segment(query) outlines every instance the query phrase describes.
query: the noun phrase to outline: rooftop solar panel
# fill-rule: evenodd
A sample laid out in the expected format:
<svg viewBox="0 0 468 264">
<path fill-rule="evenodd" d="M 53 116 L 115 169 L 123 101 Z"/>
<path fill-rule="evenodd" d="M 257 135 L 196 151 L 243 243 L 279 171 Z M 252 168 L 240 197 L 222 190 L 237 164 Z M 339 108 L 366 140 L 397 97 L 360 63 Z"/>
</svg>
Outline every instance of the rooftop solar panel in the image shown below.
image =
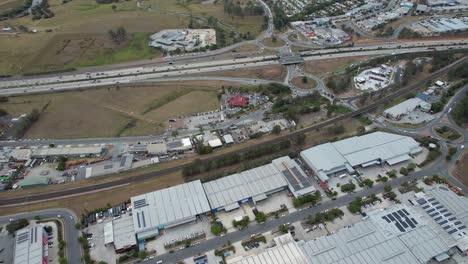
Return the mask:
<svg viewBox="0 0 468 264">
<path fill-rule="evenodd" d="M 442 225 L 448 222 L 448 220 L 444 220 L 440 222 L 439 225 Z"/>
<path fill-rule="evenodd" d="M 458 226 L 458 230 L 461 230 L 466 228 L 466 226 L 464 225 L 459 227 Z"/>
<path fill-rule="evenodd" d="M 402 210 L 406 215 L 410 215 L 409 214 L 407 210 L 403 208 Z"/>
<path fill-rule="evenodd" d="M 388 216 L 383 216 L 382 218 L 388 223 L 390 223 L 390 220 L 386 217 Z"/>
<path fill-rule="evenodd" d="M 395 224 L 396 226 L 400 231 L 401 232 L 405 232 L 405 230 L 398 222 Z"/>
<path fill-rule="evenodd" d="M 411 218 L 412 222 L 416 225 L 419 223 L 413 218 Z"/>
<path fill-rule="evenodd" d="M 429 215 L 432 217 L 434 217 L 440 214 L 439 212 L 436 212 Z"/>
<path fill-rule="evenodd" d="M 417 201 L 418 204 L 422 205 L 427 203 L 427 201 L 423 198 L 419 199 Z"/>
<path fill-rule="evenodd" d="M 401 217 L 405 217 L 406 216 L 402 210 L 398 210 L 397 212 L 399 213 Z"/>
<path fill-rule="evenodd" d="M 427 213 L 430 213 L 436 210 L 433 208 L 429 210 L 428 209 Z"/>
<path fill-rule="evenodd" d="M 406 222 L 400 219 L 400 221 L 399 221 L 403 226 L 404 228 L 408 228 L 409 226 Z"/>
<path fill-rule="evenodd" d="M 392 222 L 396 220 L 390 213 L 388 216 L 387 214 L 388 217 Z"/>
<path fill-rule="evenodd" d="M 437 221 L 442 219 L 442 216 L 440 216 L 436 218 L 435 217 L 434 221 Z"/>
<path fill-rule="evenodd" d="M 451 213 L 447 213 L 443 215 L 446 217 L 451 216 L 453 214 Z"/>
<path fill-rule="evenodd" d="M 448 234 L 452 234 L 456 232 L 457 230 L 458 229 L 453 229 L 449 231 L 448 230 Z"/>
<path fill-rule="evenodd" d="M 462 223 L 461 221 L 458 221 L 453 224 L 458 225 Z"/>
<path fill-rule="evenodd" d="M 447 220 L 452 221 L 456 219 L 456 217 L 452 217 Z"/>
<path fill-rule="evenodd" d="M 438 201 L 436 201 L 431 204 L 434 206 L 440 204 Z"/>
<path fill-rule="evenodd" d="M 443 229 L 446 230 L 450 228 L 452 226 L 448 225 L 446 226 L 444 226 Z"/>
<path fill-rule="evenodd" d="M 426 209 L 430 207 L 430 205 L 425 205 L 425 206 L 421 208 Z"/>
</svg>

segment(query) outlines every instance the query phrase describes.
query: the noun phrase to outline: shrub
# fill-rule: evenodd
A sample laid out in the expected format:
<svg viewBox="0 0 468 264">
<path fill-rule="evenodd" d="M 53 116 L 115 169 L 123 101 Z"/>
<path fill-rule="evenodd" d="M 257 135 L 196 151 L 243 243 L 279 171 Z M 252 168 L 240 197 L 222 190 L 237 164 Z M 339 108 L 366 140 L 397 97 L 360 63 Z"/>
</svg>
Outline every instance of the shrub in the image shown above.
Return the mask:
<svg viewBox="0 0 468 264">
<path fill-rule="evenodd" d="M 214 223 L 211 227 L 211 233 L 217 236 L 220 234 L 221 234 L 222 230 L 222 228 L 218 223 Z"/>
<path fill-rule="evenodd" d="M 409 173 L 407 168 L 403 167 L 400 169 L 400 174 L 407 176 L 408 174 Z"/>
<path fill-rule="evenodd" d="M 392 190 L 392 186 L 391 185 L 387 185 L 384 187 L 384 191 L 386 192 L 390 192 Z"/>
<path fill-rule="evenodd" d="M 356 187 L 356 185 L 352 183 L 348 183 L 341 186 L 341 191 L 344 192 L 349 192 L 347 193 L 354 191 Z"/>
</svg>

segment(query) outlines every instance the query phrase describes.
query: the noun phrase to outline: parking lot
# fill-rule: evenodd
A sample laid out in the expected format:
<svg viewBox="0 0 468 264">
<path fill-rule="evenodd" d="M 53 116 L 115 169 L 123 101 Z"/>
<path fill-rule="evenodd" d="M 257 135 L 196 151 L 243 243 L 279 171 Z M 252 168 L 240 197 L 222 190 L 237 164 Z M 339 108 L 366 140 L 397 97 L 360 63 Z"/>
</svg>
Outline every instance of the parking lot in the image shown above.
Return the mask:
<svg viewBox="0 0 468 264">
<path fill-rule="evenodd" d="M 104 241 L 104 225 L 107 223 L 112 221 L 112 217 L 106 217 L 102 222 L 93 225 L 89 225 L 87 229 L 86 227 L 83 232 L 87 233 L 92 234 L 92 237 L 87 238 L 90 245 L 90 254 L 92 258 L 98 262 L 100 261 L 104 261 L 108 263 L 115 263 L 119 256 L 115 252 L 114 247 L 106 245 Z"/>
<path fill-rule="evenodd" d="M 160 237 L 146 243 L 146 247 L 148 251 L 155 250 L 158 255 L 166 253 L 169 251 L 165 247 L 166 244 L 171 244 L 176 241 L 184 241 L 189 235 L 203 232 L 206 236 L 205 240 L 215 237 L 211 234 L 210 227 L 211 229 L 211 224 L 209 220 L 206 216 L 202 216 L 200 220 L 171 228 L 165 229 Z M 183 244 L 179 249 L 184 248 Z M 177 248 L 172 249 L 177 251 Z M 203 239 L 198 240 L 202 241 Z"/>
<path fill-rule="evenodd" d="M 218 110 L 214 111 L 213 111 L 206 113 L 198 113 L 195 115 L 183 118 L 184 125 L 188 130 L 192 130 L 197 129 L 202 126 L 213 125 L 211 124 L 216 124 L 223 121 L 224 119 L 224 113 Z"/>
<path fill-rule="evenodd" d="M 234 218 L 248 216 L 250 220 L 250 221 L 254 221 L 255 217 L 255 216 L 249 203 L 244 203 L 240 205 L 240 208 L 233 210 L 228 212 L 224 211 L 217 212 L 216 215 L 222 223 L 225 228 L 230 232 L 236 231 L 233 227 L 233 226 L 232 222 Z"/>
<path fill-rule="evenodd" d="M 260 211 L 265 213 L 266 214 L 276 211 L 281 209 L 281 205 L 285 205 L 291 213 L 292 212 L 297 210 L 293 207 L 292 197 L 288 197 L 288 191 L 285 191 L 287 190 L 275 193 L 267 196 L 269 197 L 265 200 L 261 201 L 256 204 L 256 208 Z"/>
</svg>

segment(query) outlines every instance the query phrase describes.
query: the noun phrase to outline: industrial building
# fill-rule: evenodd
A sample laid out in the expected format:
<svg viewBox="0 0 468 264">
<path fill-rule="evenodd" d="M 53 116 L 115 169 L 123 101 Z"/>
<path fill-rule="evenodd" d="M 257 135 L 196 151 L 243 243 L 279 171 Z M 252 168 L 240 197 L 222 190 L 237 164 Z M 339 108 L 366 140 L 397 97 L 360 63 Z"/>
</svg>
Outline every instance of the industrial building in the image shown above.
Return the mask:
<svg viewBox="0 0 468 264">
<path fill-rule="evenodd" d="M 24 178 L 26 179 L 21 180 L 18 184 L 21 188 L 29 188 L 43 186 L 47 186 L 49 183 L 49 178 L 42 176 L 28 176 Z"/>
<path fill-rule="evenodd" d="M 178 185 L 168 188 L 136 196 L 131 198 L 133 223 L 138 239 L 140 240 L 151 237 L 158 236 L 161 230 L 196 220 L 198 215 L 203 214 L 210 211 L 210 207 L 200 180 L 195 181 Z"/>
<path fill-rule="evenodd" d="M 193 146 L 191 141 L 190 138 L 184 138 L 182 139 L 170 142 L 167 143 L 167 152 L 183 152 L 188 151 L 193 149 Z"/>
<path fill-rule="evenodd" d="M 290 233 L 273 238 L 276 246 L 271 248 L 266 249 L 264 252 L 254 255 L 244 256 L 240 256 L 232 259 L 228 259 L 227 262 L 229 264 L 261 264 L 265 263 L 272 264 L 308 264 L 307 258 Z"/>
<path fill-rule="evenodd" d="M 281 173 L 286 180 L 288 184 L 288 190 L 292 193 L 294 197 L 298 197 L 312 193 L 316 191 L 316 188 L 312 184 L 312 178 L 307 176 L 304 172 L 295 161 L 293 161 L 289 156 L 285 156 L 274 160 L 272 162 Z"/>
<path fill-rule="evenodd" d="M 168 30 L 163 30 L 150 36 L 149 46 L 157 48 L 161 48 L 165 50 L 173 51 L 178 49 L 188 51 L 196 49 L 205 47 L 216 44 L 216 31 L 213 29 L 166 29 Z"/>
<path fill-rule="evenodd" d="M 113 245 L 116 253 L 122 253 L 126 251 L 131 249 L 136 248 L 137 244 L 133 222 L 133 217 L 127 214 L 123 214 L 120 218 L 114 219 L 110 222 L 105 224 L 104 229 L 104 242 L 106 245 L 111 244 Z"/>
<path fill-rule="evenodd" d="M 381 66 L 363 71 L 357 75 L 354 79 L 356 89 L 363 90 L 371 90 L 376 91 L 386 87 L 393 83 L 393 77 L 395 72 L 397 68 L 385 65 L 381 65 Z"/>
<path fill-rule="evenodd" d="M 148 154 L 157 155 L 163 155 L 167 154 L 167 147 L 165 143 L 151 143 L 153 144 L 148 144 L 146 149 L 148 153 Z"/>
<path fill-rule="evenodd" d="M 409 207 L 405 205 L 395 205 L 385 210 L 377 210 L 369 212 L 368 217 L 351 227 L 342 229 L 333 234 L 305 242 L 299 242 L 300 246 L 310 263 L 318 264 L 333 263 L 357 263 L 361 264 L 386 263 L 427 263 L 432 260 L 441 261 L 450 257 L 446 254 L 454 244 L 454 240 L 442 232 L 442 228 L 435 223 L 422 211 L 416 207 Z"/>
<path fill-rule="evenodd" d="M 239 208 L 239 205 L 250 200 L 255 203 L 262 200 L 266 199 L 268 195 L 285 189 L 287 182 L 274 164 L 269 164 L 238 173 L 202 184 L 213 212 L 216 212 L 221 210 L 230 211 Z"/>
<path fill-rule="evenodd" d="M 431 108 L 431 104 L 425 101 L 420 98 L 411 98 L 398 104 L 385 110 L 384 109 L 383 115 L 384 117 L 389 118 L 395 120 L 399 120 L 403 117 L 401 116 L 407 115 L 416 110 L 419 109 L 424 112 L 429 112 Z"/>
<path fill-rule="evenodd" d="M 29 149 L 3 149 L 5 150 L 0 150 L 0 162 L 9 162 L 10 159 L 13 159 L 17 161 L 25 161 L 31 158 L 31 150 Z"/>
<path fill-rule="evenodd" d="M 34 158 L 38 158 L 57 157 L 61 156 L 70 157 L 80 157 L 93 156 L 97 157 L 101 156 L 103 151 L 102 147 L 91 146 L 93 147 L 63 147 L 45 148 L 41 148 L 33 149 L 31 157 Z"/>
<path fill-rule="evenodd" d="M 329 177 L 335 175 L 340 172 L 354 173 L 356 167 L 366 167 L 377 164 L 384 163 L 392 165 L 405 161 L 410 160 L 411 156 L 419 153 L 423 150 L 413 138 L 384 132 L 375 132 L 366 135 L 353 137 L 343 140 L 331 143 L 327 143 L 316 146 L 303 151 L 300 154 L 302 158 L 311 169 L 313 169 L 319 179 L 324 182 L 328 181 Z"/>
<path fill-rule="evenodd" d="M 464 256 L 467 252 L 466 226 L 468 211 L 468 198 L 458 196 L 445 187 L 438 187 L 425 193 L 418 194 L 416 205 L 397 204 L 385 209 L 380 209 L 369 212 L 367 217 L 355 224 L 337 231 L 326 236 L 319 237 L 309 241 L 295 241 L 286 234 L 275 239 L 276 246 L 267 249 L 259 254 L 234 258 L 226 262 L 230 264 L 295 263 L 320 264 L 343 263 L 351 264 L 400 263 L 422 264 L 427 263 L 459 263 L 450 261 L 455 255 Z M 457 230 L 455 233 L 449 230 Z M 439 218 L 443 213 L 443 217 Z"/>
<path fill-rule="evenodd" d="M 29 225 L 29 226 L 19 230 L 15 232 L 14 264 L 48 264 L 48 244 L 47 233 L 42 225 Z"/>
</svg>

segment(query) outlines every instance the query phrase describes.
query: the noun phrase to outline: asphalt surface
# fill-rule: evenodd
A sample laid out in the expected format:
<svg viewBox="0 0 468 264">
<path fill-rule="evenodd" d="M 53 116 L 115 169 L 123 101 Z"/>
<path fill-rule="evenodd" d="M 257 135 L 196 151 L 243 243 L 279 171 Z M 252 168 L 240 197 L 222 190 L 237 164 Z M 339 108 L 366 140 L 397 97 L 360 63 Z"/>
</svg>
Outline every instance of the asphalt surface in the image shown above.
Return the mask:
<svg viewBox="0 0 468 264">
<path fill-rule="evenodd" d="M 21 197 L 7 198 L 0 200 L 0 206 L 20 204 L 59 198 L 101 190 L 125 184 L 130 184 L 137 181 L 141 181 L 169 174 L 183 169 L 191 164 L 182 165 L 160 170 L 155 172 L 147 173 L 121 179 L 109 182 L 86 186 L 71 189 L 67 189 L 46 193 L 26 195 Z M 232 152 L 219 155 L 205 160 L 215 159 L 235 153 L 239 153 L 255 149 L 261 146 L 268 145 L 290 139 L 292 139 L 301 134 L 312 131 L 318 130 L 324 127 L 346 119 L 352 117 L 365 113 L 375 108 L 380 105 L 412 91 L 420 86 L 426 84 L 426 79 L 417 83 L 397 91 L 388 96 L 360 109 L 354 111 L 328 120 L 318 124 L 302 129 L 290 133 L 281 137 L 252 146 L 248 147 Z M 467 58 L 463 58 L 431 74 L 431 76 L 427 79 L 436 78 L 444 74 L 451 68 L 464 62 Z"/>
<path fill-rule="evenodd" d="M 31 220 L 36 216 L 40 216 L 41 220 L 52 219 L 57 219 L 62 221 L 63 225 L 64 236 L 64 240 L 66 243 L 66 256 L 68 263 L 73 264 L 82 262 L 81 251 L 81 247 L 78 241 L 79 231 L 75 227 L 75 223 L 78 222 L 77 218 L 70 210 L 58 208 L 54 209 L 32 212 L 27 212 L 10 216 L 0 216 L 0 224 L 6 224 L 10 222 L 10 219 L 14 219 L 25 218 Z"/>
</svg>

